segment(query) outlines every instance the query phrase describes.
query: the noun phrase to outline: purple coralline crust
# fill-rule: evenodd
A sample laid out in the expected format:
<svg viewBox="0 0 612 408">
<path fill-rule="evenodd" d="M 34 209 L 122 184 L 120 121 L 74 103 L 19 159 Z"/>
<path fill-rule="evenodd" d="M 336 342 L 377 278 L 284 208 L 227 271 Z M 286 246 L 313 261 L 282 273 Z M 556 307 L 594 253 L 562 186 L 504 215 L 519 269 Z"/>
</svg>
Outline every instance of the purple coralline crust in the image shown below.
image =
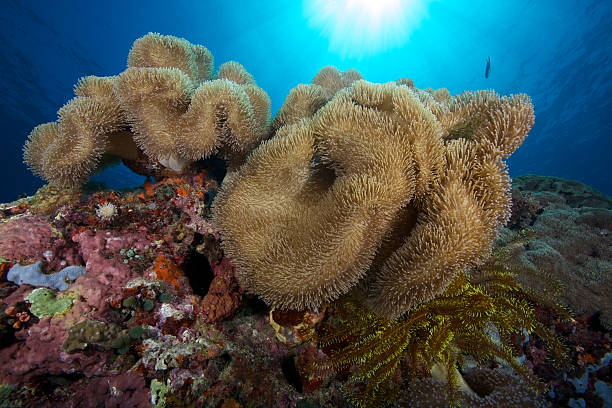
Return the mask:
<svg viewBox="0 0 612 408">
<path fill-rule="evenodd" d="M 103 352 L 92 355 L 86 355 L 82 353 L 68 354 L 62 351 L 61 347 L 68 335 L 68 328 L 87 316 L 104 320 L 108 316 L 109 306 L 108 300 L 111 296 L 120 294 L 127 281 L 139 274 L 122 262 L 118 252 L 124 247 L 142 249 L 148 243 L 146 234 L 131 233 L 122 236 L 113 231 L 101 231 L 84 231 L 74 236 L 73 241 L 79 245 L 79 251 L 86 263 L 87 274 L 79 278 L 68 290 L 79 294 L 72 309 L 64 316 L 45 317 L 37 324 L 16 333 L 17 342 L 6 348 L 0 349 L 0 381 L 11 384 L 24 384 L 41 375 L 53 375 L 68 374 L 76 371 L 88 377 L 102 375 L 108 371 L 106 367 L 113 352 Z M 2 301 L 6 304 L 14 304 L 24 299 L 25 295 L 31 291 L 32 286 L 24 285 Z"/>
<path fill-rule="evenodd" d="M 51 248 L 55 240 L 60 238 L 54 233 L 48 221 L 44 218 L 40 216 L 30 216 L 13 219 L 0 226 L 0 256 L 9 259 L 24 263 L 28 261 L 34 261 L 43 258 L 43 252 Z"/>
<path fill-rule="evenodd" d="M 218 232 L 210 219 L 208 187 L 216 188 L 216 183 L 199 174 L 186 183 L 180 179 L 170 179 L 144 189 L 145 193 L 128 193 L 102 192 L 91 195 L 86 201 L 63 207 L 60 215 L 33 216 L 26 211 L 20 217 L 4 224 L 2 242 L 6 258 L 11 261 L 31 261 L 44 260 L 47 265 L 84 264 L 87 272 L 64 292 L 74 298 L 74 305 L 66 314 L 39 319 L 33 316 L 14 330 L 14 339 L 0 346 L 0 381 L 20 387 L 27 386 L 36 391 L 23 404 L 55 407 L 98 406 L 151 406 L 149 383 L 154 379 L 164 384 L 170 379 L 170 401 L 191 401 L 202 406 L 220 406 L 225 403 L 230 407 L 252 404 L 269 407 L 293 407 L 303 398 L 286 380 L 280 363 L 292 352 L 285 345 L 277 341 L 264 313 L 244 314 L 237 323 L 224 326 L 242 304 L 243 296 L 235 275 L 235 268 L 220 249 Z M 214 276 L 206 294 L 197 297 L 183 271 L 196 248 L 198 253 L 208 258 Z M 24 299 L 34 288 L 29 285 L 17 286 L 4 281 L 0 310 L 0 325 L 10 317 L 2 312 L 10 309 L 27 310 L 28 306 Z M 68 342 L 69 330 L 86 319 L 93 321 L 95 327 L 115 327 L 114 341 L 105 345 L 77 337 Z M 119 211 L 113 220 L 100 220 L 95 213 L 97 206 L 111 201 Z M 342 401 L 338 391 L 328 390 L 313 398 L 324 406 L 338 406 L 326 400 Z M 52 378 L 58 376 L 66 385 L 58 386 Z M 77 346 L 68 354 L 66 344 Z"/>
<path fill-rule="evenodd" d="M 109 308 L 107 300 L 114 294 L 119 294 L 121 290 L 129 280 L 140 275 L 134 269 L 123 263 L 120 254 L 121 248 L 136 248 L 142 251 L 149 241 L 146 234 L 131 233 L 124 235 L 120 235 L 113 231 L 98 230 L 100 231 L 84 231 L 73 237 L 73 241 L 79 244 L 79 251 L 85 262 L 87 274 L 82 277 L 75 283 L 74 287 L 78 292 L 85 302 L 80 302 L 82 313 L 93 313 L 97 317 L 103 317 Z"/>
<path fill-rule="evenodd" d="M 75 407 L 92 408 L 103 407 L 108 408 L 141 407 L 146 408 L 152 406 L 149 390 L 146 386 L 144 377 L 133 372 L 128 372 L 110 376 L 95 378 L 87 382 L 77 381 L 70 386 L 70 390 L 74 393 L 74 398 L 65 407 Z"/>
<path fill-rule="evenodd" d="M 68 265 L 78 265 L 82 264 L 77 252 L 73 245 L 53 232 L 50 222 L 42 216 L 26 216 L 10 220 L 0 226 L 0 257 L 24 264 L 34 263 L 35 261 L 44 259 L 48 264 L 47 271 L 57 271 Z"/>
<path fill-rule="evenodd" d="M 61 350 L 61 346 L 68 336 L 68 332 L 59 317 L 45 317 L 40 319 L 39 323 L 16 333 L 18 342 L 0 350 L 0 382 L 8 384 L 25 384 L 41 376 L 69 374 L 77 371 L 86 376 L 100 375 L 106 372 L 105 366 L 107 357 L 100 355 L 86 355 L 82 353 L 68 354 Z"/>
<path fill-rule="evenodd" d="M 7 305 L 13 305 L 24 300 L 27 295 L 32 292 L 35 288 L 31 286 L 26 284 L 19 286 L 12 284 L 14 286 L 14 290 L 6 297 L 2 298 L 1 302 Z"/>
<path fill-rule="evenodd" d="M 172 204 L 183 211 L 188 216 L 190 220 L 187 224 L 188 227 L 198 233 L 205 234 L 214 228 L 210 219 L 203 218 L 201 214 L 201 209 L 204 204 L 195 200 L 190 196 L 186 197 L 176 197 L 172 199 Z"/>
</svg>

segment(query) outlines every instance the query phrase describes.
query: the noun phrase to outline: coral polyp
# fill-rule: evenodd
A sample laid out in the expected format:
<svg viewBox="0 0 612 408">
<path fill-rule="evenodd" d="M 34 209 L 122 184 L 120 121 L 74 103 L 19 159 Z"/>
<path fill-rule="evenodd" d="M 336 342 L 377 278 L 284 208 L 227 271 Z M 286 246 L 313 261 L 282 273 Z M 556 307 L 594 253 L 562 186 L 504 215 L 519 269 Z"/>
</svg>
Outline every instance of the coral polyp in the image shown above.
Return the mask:
<svg viewBox="0 0 612 408">
<path fill-rule="evenodd" d="M 107 203 L 103 204 L 98 205 L 96 210 L 96 214 L 101 220 L 108 221 L 112 220 L 117 214 L 117 209 L 115 205 L 111 203 Z"/>
</svg>

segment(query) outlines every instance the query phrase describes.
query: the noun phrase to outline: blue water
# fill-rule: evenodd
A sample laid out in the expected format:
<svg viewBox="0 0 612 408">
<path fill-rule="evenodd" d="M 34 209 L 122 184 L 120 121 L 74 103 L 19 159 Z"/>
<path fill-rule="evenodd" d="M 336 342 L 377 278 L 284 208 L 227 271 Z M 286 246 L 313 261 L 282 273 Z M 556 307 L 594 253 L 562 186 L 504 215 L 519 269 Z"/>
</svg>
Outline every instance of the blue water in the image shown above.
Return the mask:
<svg viewBox="0 0 612 408">
<path fill-rule="evenodd" d="M 150 31 L 174 35 L 205 46 L 212 52 L 217 67 L 225 61 L 234 60 L 241 62 L 271 98 L 273 113 L 279 108 L 290 89 L 298 83 L 308 83 L 322 66 L 335 65 L 342 69 L 357 68 L 368 81 L 384 82 L 410 76 L 418 87 L 446 87 L 454 94 L 464 90 L 492 88 L 503 94 L 524 92 L 532 96 L 537 120 L 526 142 L 509 160 L 511 175 L 534 173 L 580 180 L 612 195 L 610 163 L 612 151 L 612 0 L 495 0 L 439 0 L 425 4 L 426 15 L 404 44 L 366 55 L 330 47 L 330 41 L 321 28 L 312 22 L 312 10 L 298 1 L 246 1 L 226 2 L 197 0 L 167 1 L 29 1 L 1 0 L 0 5 L 0 137 L 3 141 L 0 168 L 4 176 L 0 196 L 1 202 L 13 200 L 21 193 L 32 194 L 43 182 L 32 175 L 22 163 L 22 146 L 31 129 L 38 124 L 55 120 L 57 109 L 72 97 L 73 86 L 79 77 L 87 75 L 114 75 L 125 69 L 127 55 L 133 41 Z M 94 179 L 119 187 L 141 184 L 142 178 L 120 166 L 106 171 Z M 491 76 L 485 80 L 484 71 L 487 57 L 491 57 Z"/>
</svg>

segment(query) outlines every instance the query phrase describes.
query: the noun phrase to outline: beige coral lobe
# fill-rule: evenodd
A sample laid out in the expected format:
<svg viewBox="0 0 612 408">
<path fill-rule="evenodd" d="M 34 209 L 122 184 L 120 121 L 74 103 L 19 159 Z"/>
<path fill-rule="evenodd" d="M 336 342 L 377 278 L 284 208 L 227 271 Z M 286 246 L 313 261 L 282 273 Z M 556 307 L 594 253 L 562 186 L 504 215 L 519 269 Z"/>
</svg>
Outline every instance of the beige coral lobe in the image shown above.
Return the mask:
<svg viewBox="0 0 612 408">
<path fill-rule="evenodd" d="M 196 85 L 213 77 L 213 57 L 209 50 L 202 46 L 192 44 L 185 39 L 172 36 L 167 36 L 156 33 L 149 33 L 135 41 L 128 55 L 128 67 L 159 68 L 176 68 L 180 70 L 191 79 Z"/>
<path fill-rule="evenodd" d="M 88 97 L 100 99 L 103 98 L 107 98 L 112 99 L 113 97 L 112 91 L 116 77 L 107 77 L 87 76 L 78 80 L 78 81 L 74 88 L 74 92 L 77 97 Z"/>
<path fill-rule="evenodd" d="M 300 84 L 291 90 L 281 108 L 275 117 L 272 124 L 272 128 L 274 132 L 283 126 L 295 124 L 302 119 L 312 117 L 316 111 L 324 105 L 328 100 L 327 93 L 324 88 L 318 85 L 312 85 Z"/>
<path fill-rule="evenodd" d="M 390 220 L 398 201 L 410 195 L 409 186 L 403 174 L 390 174 L 379 177 L 354 174 L 336 178 L 332 185 L 312 161 L 315 147 L 315 140 L 309 121 L 305 120 L 281 129 L 274 139 L 265 142 L 255 151 L 240 170 L 224 181 L 224 186 L 215 202 L 215 216 L 224 233 L 225 250 L 237 260 L 241 284 L 278 308 L 318 308 L 324 300 L 335 298 L 349 290 L 362 276 L 372 257 L 386 219 Z M 399 185 L 394 189 L 388 188 L 390 183 Z"/>
<path fill-rule="evenodd" d="M 34 173 L 59 186 L 69 187 L 81 184 L 98 168 L 103 155 L 112 155 L 128 160 L 148 160 L 154 166 L 161 166 L 181 171 L 192 162 L 215 154 L 239 164 L 248 151 L 268 136 L 270 121 L 270 101 L 268 95 L 257 86 L 253 78 L 239 63 L 231 62 L 221 65 L 218 74 L 218 79 L 214 79 L 213 56 L 204 46 L 191 44 L 186 39 L 150 33 L 135 41 L 128 57 L 128 68 L 117 76 L 107 77 L 88 76 L 79 80 L 74 90 L 76 97 L 59 110 L 57 123 L 41 125 L 33 130 L 24 147 L 24 160 Z"/>
<path fill-rule="evenodd" d="M 230 170 L 213 204 L 213 214 L 221 232 L 225 252 L 236 261 L 240 284 L 278 309 L 315 309 L 353 290 L 365 305 L 383 317 L 394 318 L 442 293 L 458 273 L 484 261 L 499 230 L 510 216 L 510 181 L 504 160 L 520 146 L 534 122 L 533 105 L 526 95 L 499 96 L 494 91 L 472 91 L 453 96 L 445 89 L 417 89 L 409 78 L 381 84 L 366 82 L 358 71 L 323 67 L 308 84 L 301 84 L 292 89 L 271 124 L 270 99 L 241 64 L 232 61 L 222 64 L 214 76 L 212 55 L 207 49 L 180 38 L 151 33 L 135 41 L 128 57 L 128 68 L 116 76 L 82 78 L 74 88 L 75 97 L 58 111 L 58 121 L 34 127 L 24 146 L 24 160 L 34 173 L 59 186 L 70 187 L 84 183 L 107 155 L 151 163 L 155 167 L 187 172 L 191 163 L 214 155 L 226 159 Z"/>
<path fill-rule="evenodd" d="M 311 83 L 323 87 L 327 94 L 328 98 L 330 98 L 340 90 L 349 86 L 356 81 L 362 79 L 362 75 L 357 70 L 351 69 L 342 72 L 333 66 L 326 66 L 319 71 L 312 80 Z"/>
<path fill-rule="evenodd" d="M 523 142 L 535 119 L 530 98 L 523 94 L 500 98 L 494 91 L 470 91 L 461 94 L 447 101 L 437 110 L 436 115 L 445 130 L 445 139 L 462 138 L 472 140 L 480 144 L 482 148 L 499 153 L 505 158 L 509 157 Z"/>
<path fill-rule="evenodd" d="M 113 91 L 126 113 L 135 135 L 134 140 L 146 154 L 164 163 L 179 163 L 179 172 L 184 164 L 207 157 L 220 151 L 220 155 L 227 159 L 243 155 L 267 136 L 270 116 L 270 101 L 266 93 L 257 86 L 253 78 L 239 63 L 231 62 L 221 65 L 218 74 L 218 79 L 202 78 L 199 73 L 208 71 L 207 66 L 198 65 L 199 60 L 191 45 L 187 41 L 150 34 L 136 41 L 128 59 L 130 67 L 120 75 Z M 212 65 L 212 57 L 200 59 Z M 168 61 L 164 66 L 161 62 L 165 55 Z"/>
<path fill-rule="evenodd" d="M 458 272 L 483 262 L 500 227 L 509 217 L 509 180 L 503 159 L 520 145 L 533 122 L 533 109 L 527 96 L 500 97 L 488 90 L 451 97 L 446 89 L 421 91 L 406 80 L 383 84 L 373 84 L 357 78 L 358 74 L 349 74 L 350 82 L 344 84 L 338 71 L 325 67 L 310 85 L 300 85 L 290 92 L 274 123 L 275 135 L 252 152 L 245 165 L 226 179 L 214 203 L 214 215 L 221 232 L 226 253 L 236 260 L 240 281 L 246 289 L 260 296 L 273 307 L 291 309 L 317 308 L 354 289 L 371 310 L 391 319 L 441 293 Z M 324 101 L 331 89 L 334 93 L 330 100 Z"/>
<path fill-rule="evenodd" d="M 28 137 L 23 149 L 24 157 L 24 161 L 35 175 L 45 178 L 45 174 L 43 168 L 43 158 L 47 148 L 56 137 L 58 124 L 55 122 L 40 124 L 34 128 Z"/>
<path fill-rule="evenodd" d="M 75 88 L 76 97 L 71 100 L 58 111 L 58 122 L 40 125 L 33 130 L 24 147 L 24 160 L 34 173 L 61 187 L 72 187 L 85 182 L 91 173 L 97 168 L 102 157 L 111 143 L 122 131 L 126 125 L 124 116 L 111 91 L 115 77 L 100 77 L 90 76 L 81 79 Z"/>
<path fill-rule="evenodd" d="M 272 125 L 273 133 L 283 126 L 293 124 L 304 118 L 311 118 L 318 109 L 320 108 L 340 90 L 350 86 L 354 82 L 363 78 L 357 70 L 350 69 L 341 73 L 336 67 L 330 66 L 326 66 L 319 71 L 312 80 L 310 84 L 300 84 L 292 89 L 274 119 Z"/>
</svg>

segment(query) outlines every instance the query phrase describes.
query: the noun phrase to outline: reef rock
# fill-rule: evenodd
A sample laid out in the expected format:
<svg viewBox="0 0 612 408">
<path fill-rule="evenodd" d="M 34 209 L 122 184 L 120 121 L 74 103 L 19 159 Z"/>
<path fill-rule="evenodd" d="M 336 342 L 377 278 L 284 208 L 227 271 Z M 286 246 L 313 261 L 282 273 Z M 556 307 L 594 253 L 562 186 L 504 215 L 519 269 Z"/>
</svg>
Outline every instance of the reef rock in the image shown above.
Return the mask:
<svg viewBox="0 0 612 408">
<path fill-rule="evenodd" d="M 534 272 L 521 274 L 520 278 L 526 286 L 544 289 L 543 284 L 553 279 L 562 284 L 561 299 L 577 314 L 591 314 L 600 312 L 601 323 L 608 329 L 612 327 L 612 300 L 610 296 L 612 292 L 612 199 L 581 183 L 558 178 L 530 175 L 517 177 L 513 181 L 514 208 L 522 209 L 522 218 L 513 225 L 512 229 L 528 229 L 534 238 L 530 239 L 527 245 L 517 247 L 510 261 L 516 265 L 518 270 L 529 270 Z M 501 240 L 507 239 L 511 236 L 507 231 L 501 234 Z M 526 208 L 532 209 L 530 214 Z"/>
</svg>

